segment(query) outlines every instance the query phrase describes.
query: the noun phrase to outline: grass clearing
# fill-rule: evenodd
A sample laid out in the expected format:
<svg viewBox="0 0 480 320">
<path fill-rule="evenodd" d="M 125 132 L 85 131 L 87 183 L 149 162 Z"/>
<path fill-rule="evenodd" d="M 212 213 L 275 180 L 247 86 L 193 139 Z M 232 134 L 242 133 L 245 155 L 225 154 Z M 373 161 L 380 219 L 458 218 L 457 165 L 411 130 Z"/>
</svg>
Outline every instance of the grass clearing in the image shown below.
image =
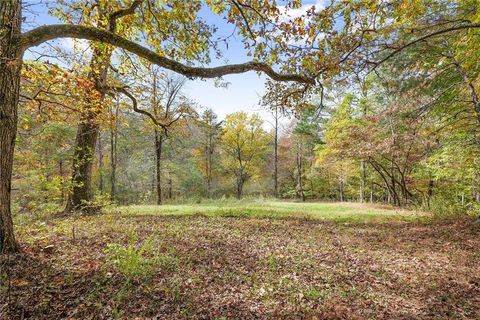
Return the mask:
<svg viewBox="0 0 480 320">
<path fill-rule="evenodd" d="M 289 319 L 294 318 L 347 319 L 479 319 L 480 312 L 480 227 L 468 219 L 434 221 L 424 214 L 366 205 L 325 203 L 300 203 L 273 201 L 240 201 L 227 200 L 179 205 L 119 207 L 100 215 L 38 220 L 17 224 L 18 237 L 25 253 L 1 260 L 2 272 L 0 279 L 0 318 L 63 319 L 132 319 Z"/>
<path fill-rule="evenodd" d="M 428 218 L 426 213 L 410 211 L 386 206 L 352 203 L 341 203 L 313 202 L 309 203 L 280 201 L 272 200 L 238 200 L 229 199 L 216 201 L 206 200 L 198 203 L 179 204 L 156 206 L 131 206 L 117 207 L 110 210 L 110 213 L 117 213 L 131 215 L 150 215 L 181 216 L 202 215 L 210 217 L 233 217 L 256 218 L 279 218 L 325 220 L 339 222 L 383 222 L 396 220 L 397 221 L 416 221 Z"/>
</svg>

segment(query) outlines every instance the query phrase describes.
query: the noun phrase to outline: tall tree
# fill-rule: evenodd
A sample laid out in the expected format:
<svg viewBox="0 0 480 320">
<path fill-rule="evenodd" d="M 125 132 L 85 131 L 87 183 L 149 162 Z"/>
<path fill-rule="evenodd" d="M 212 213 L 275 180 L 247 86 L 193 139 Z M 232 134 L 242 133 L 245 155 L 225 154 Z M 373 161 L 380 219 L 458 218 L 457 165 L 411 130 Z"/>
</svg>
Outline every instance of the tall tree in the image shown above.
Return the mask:
<svg viewBox="0 0 480 320">
<path fill-rule="evenodd" d="M 279 107 L 275 105 L 274 112 L 274 171 L 273 175 L 274 185 L 274 198 L 278 198 L 278 147 L 278 143 L 279 135 L 278 137 L 279 125 L 278 121 L 279 119 L 279 113 L 278 111 Z"/>
<path fill-rule="evenodd" d="M 314 150 L 317 143 L 320 143 L 320 123 L 319 114 L 320 110 L 314 106 L 310 105 L 310 106 L 305 107 L 293 130 L 293 138 L 295 142 L 295 156 L 296 160 L 297 182 L 296 190 L 298 195 L 302 201 L 306 201 L 305 188 L 305 168 L 304 161 L 309 161 L 308 169 L 312 167 L 314 156 Z"/>
<path fill-rule="evenodd" d="M 115 201 L 116 192 L 117 186 L 117 157 L 118 127 L 119 123 L 118 119 L 119 117 L 120 103 L 118 93 L 116 97 L 115 107 L 111 106 L 109 107 L 110 119 L 110 171 L 111 169 L 110 178 L 111 187 L 110 196 L 110 200 Z"/>
<path fill-rule="evenodd" d="M 176 128 L 186 117 L 195 113 L 193 108 L 182 93 L 182 89 L 185 83 L 186 79 L 166 74 L 161 74 L 157 68 L 152 71 L 153 78 L 152 83 L 151 106 L 154 118 L 156 119 L 154 128 L 155 146 L 156 189 L 157 195 L 157 205 L 162 204 L 162 153 L 166 140 L 170 138 Z M 169 187 L 171 187 L 171 180 L 169 180 Z"/>
<path fill-rule="evenodd" d="M 263 128 L 263 122 L 257 114 L 249 116 L 243 111 L 228 115 L 225 119 L 221 139 L 225 154 L 223 161 L 225 168 L 235 177 L 235 183 L 236 195 L 238 199 L 242 198 L 244 183 L 259 173 L 262 163 L 265 159 L 270 137 L 268 133 Z"/>
<path fill-rule="evenodd" d="M 83 112 L 78 126 L 73 158 L 72 189 L 65 208 L 65 212 L 77 210 L 89 212 L 96 210 L 92 203 L 93 199 L 92 178 L 92 171 L 94 158 L 94 154 L 100 129 L 99 116 L 102 112 L 105 95 L 105 90 L 113 47 L 98 43 L 92 42 L 93 51 L 88 74 L 87 79 L 95 84 L 95 88 L 98 92 L 91 102 L 87 109 Z M 136 8 L 140 6 L 141 1 L 137 0 L 133 1 L 130 7 L 126 8 L 119 8 L 117 3 L 98 0 L 95 4 L 97 9 L 95 13 L 88 9 L 84 6 L 80 6 L 83 10 L 81 18 L 85 23 L 93 25 L 100 29 L 107 30 L 112 33 L 118 32 L 119 19 L 135 13 Z M 70 23 L 72 19 L 68 11 L 75 10 L 79 7 L 78 4 L 73 2 L 67 6 L 65 11 L 60 10 L 60 16 Z M 122 33 L 125 34 L 127 30 L 123 27 Z"/>
<path fill-rule="evenodd" d="M 212 185 L 214 177 L 215 167 L 216 162 L 214 158 L 215 154 L 218 152 L 217 147 L 218 140 L 220 133 L 222 122 L 217 120 L 217 116 L 212 109 L 208 108 L 203 112 L 198 121 L 198 125 L 200 133 L 199 142 L 198 140 L 199 147 L 194 152 L 197 158 L 197 162 L 203 173 L 205 197 L 212 197 Z"/>
<path fill-rule="evenodd" d="M 11 188 L 13 160 L 13 155 L 17 130 L 18 112 L 17 107 L 19 98 L 22 49 L 19 45 L 16 37 L 20 34 L 22 17 L 21 12 L 21 5 L 20 1 L 0 1 L 0 8 L 0 56 L 0 94 L 0 207 L 0 253 L 11 251 L 16 251 L 18 247 L 14 237 L 13 225 L 11 213 Z"/>
</svg>

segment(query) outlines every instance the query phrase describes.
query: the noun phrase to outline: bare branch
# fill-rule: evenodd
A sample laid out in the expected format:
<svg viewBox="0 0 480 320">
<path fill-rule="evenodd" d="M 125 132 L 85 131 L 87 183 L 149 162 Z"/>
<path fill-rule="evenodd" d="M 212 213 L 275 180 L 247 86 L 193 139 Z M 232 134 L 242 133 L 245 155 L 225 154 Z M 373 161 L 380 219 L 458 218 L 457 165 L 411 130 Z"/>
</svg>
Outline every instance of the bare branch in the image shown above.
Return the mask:
<svg viewBox="0 0 480 320">
<path fill-rule="evenodd" d="M 112 91 L 119 92 L 123 94 L 129 98 L 132 102 L 132 107 L 135 112 L 142 114 L 150 118 L 154 124 L 164 129 L 165 129 L 165 124 L 158 121 L 154 115 L 153 115 L 149 112 L 138 108 L 138 104 L 137 100 L 130 92 L 126 90 L 126 87 L 120 87 L 106 86 L 98 89 L 105 92 Z"/>
</svg>

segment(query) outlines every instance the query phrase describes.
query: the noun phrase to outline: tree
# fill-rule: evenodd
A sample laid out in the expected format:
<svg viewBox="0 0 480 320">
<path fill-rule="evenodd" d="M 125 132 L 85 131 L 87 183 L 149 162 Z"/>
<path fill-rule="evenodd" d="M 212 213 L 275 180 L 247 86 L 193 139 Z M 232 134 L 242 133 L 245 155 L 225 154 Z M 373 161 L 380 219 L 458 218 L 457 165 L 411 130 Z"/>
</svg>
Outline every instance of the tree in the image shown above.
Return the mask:
<svg viewBox="0 0 480 320">
<path fill-rule="evenodd" d="M 200 133 L 198 142 L 199 146 L 194 152 L 194 153 L 197 158 L 197 162 L 203 174 L 205 197 L 212 197 L 212 186 L 214 175 L 216 162 L 214 158 L 215 154 L 218 152 L 217 145 L 221 129 L 222 121 L 219 122 L 216 115 L 213 110 L 208 108 L 202 114 L 198 120 L 198 125 Z"/>
<path fill-rule="evenodd" d="M 26 61 L 22 70 L 22 76 L 20 98 L 20 105 L 21 119 L 25 117 L 30 117 L 43 123 L 45 130 L 49 130 L 49 123 L 63 123 L 67 125 L 71 123 L 88 108 L 95 94 L 92 92 L 94 88 L 91 83 L 81 72 L 76 71 L 47 62 L 31 61 Z M 68 162 L 72 156 L 64 159 L 60 164 L 62 173 L 66 171 Z M 62 195 L 69 194 L 68 190 L 63 188 L 65 186 L 69 186 L 69 182 L 62 184 Z M 44 161 L 48 161 L 56 152 L 52 151 L 48 155 Z M 64 141 L 70 143 L 69 138 L 58 135 L 59 139 L 65 138 Z M 60 144 L 53 145 L 53 148 L 59 148 Z M 61 203 L 65 203 L 63 198 Z M 54 137 L 50 138 L 53 142 Z M 33 187 L 31 191 L 36 190 Z M 32 121 L 33 124 L 37 121 Z"/>
<path fill-rule="evenodd" d="M 103 105 L 105 98 L 105 90 L 103 89 L 107 83 L 109 69 L 113 48 L 100 43 L 93 42 L 91 45 L 93 51 L 88 71 L 87 79 L 94 84 L 95 90 L 97 94 L 91 99 L 90 104 L 82 114 L 80 119 L 74 148 L 72 178 L 72 188 L 64 212 L 79 211 L 91 212 L 97 210 L 92 204 L 93 199 L 92 180 L 92 170 L 94 158 L 94 153 L 100 131 L 100 125 L 98 117 L 103 113 Z M 119 19 L 134 13 L 135 9 L 141 4 L 141 1 L 134 1 L 129 8 L 119 10 L 126 10 L 119 13 L 117 3 L 113 1 L 109 2 L 101 1 L 96 1 L 97 9 L 96 14 L 84 7 L 81 17 L 83 22 L 89 25 L 95 25 L 98 29 L 107 30 L 113 33 L 118 33 Z M 72 23 L 72 11 L 78 10 L 78 3 L 73 2 L 68 5 L 66 9 L 57 11 L 64 21 Z M 129 31 L 123 24 L 121 34 L 125 34 Z"/>
<path fill-rule="evenodd" d="M 3 36 L 0 41 L 0 74 L 4 75 L 0 80 L 0 151 L 2 155 L 0 165 L 0 252 L 14 251 L 18 250 L 13 231 L 13 224 L 11 214 L 11 185 L 14 145 L 17 128 L 20 79 L 23 56 L 25 50 L 49 40 L 68 37 L 95 41 L 121 48 L 139 56 L 155 64 L 188 77 L 214 78 L 230 74 L 252 71 L 264 72 L 277 81 L 296 81 L 313 84 L 314 78 L 298 74 L 291 74 L 276 72 L 270 65 L 256 61 L 210 68 L 194 67 L 183 64 L 168 57 L 161 53 L 155 52 L 144 46 L 114 33 L 117 18 L 121 18 L 135 10 L 140 5 L 151 5 L 150 1 L 135 0 L 128 6 L 120 8 L 109 16 L 112 18 L 108 31 L 102 28 L 71 24 L 42 26 L 23 33 L 21 31 L 22 13 L 20 0 L 8 0 L 0 2 L 0 32 Z M 151 43 L 158 43 L 158 38 L 151 37 Z M 192 12 L 185 11 L 179 14 L 187 16 Z M 147 34 L 155 35 L 153 27 Z M 221 11 L 229 10 L 224 6 Z M 193 56 L 197 52 L 191 52 Z"/>
<path fill-rule="evenodd" d="M 21 31 L 21 6 L 20 1 L 2 1 L 0 4 L 0 32 L 2 36 L 0 39 L 0 74 L 2 74 L 0 81 L 0 188 L 0 253 L 12 251 L 17 251 L 18 247 L 14 237 L 13 224 L 11 213 L 11 185 L 14 148 L 17 128 L 18 114 L 18 105 L 20 85 L 21 65 L 22 48 L 20 48 L 14 39 Z"/>
<path fill-rule="evenodd" d="M 333 179 L 337 185 L 338 196 L 337 199 L 342 202 L 346 200 L 346 194 L 345 190 L 348 184 L 349 180 L 354 174 L 353 166 L 354 160 L 350 159 L 346 154 L 341 152 L 341 148 L 338 145 L 343 143 L 348 140 L 351 133 L 349 129 L 355 124 L 353 116 L 353 104 L 354 96 L 351 94 L 346 94 L 333 112 L 325 127 L 325 144 L 319 147 L 316 151 L 316 166 L 333 177 Z"/>
<path fill-rule="evenodd" d="M 161 127 L 154 125 L 156 169 L 156 180 L 157 202 L 158 205 L 162 204 L 162 185 L 161 181 L 162 173 L 162 154 L 164 143 L 168 139 L 175 129 L 179 122 L 188 116 L 196 113 L 182 93 L 182 89 L 185 83 L 185 79 L 166 74 L 162 75 L 156 70 L 152 71 L 153 76 L 151 102 L 153 114 L 157 122 L 161 123 Z M 171 179 L 169 176 L 169 195 L 171 195 Z"/>
<path fill-rule="evenodd" d="M 278 190 L 278 161 L 279 161 L 278 157 L 278 153 L 279 131 L 279 125 L 278 121 L 280 116 L 279 115 L 278 111 L 279 107 L 275 105 L 274 112 L 274 164 L 274 171 L 273 175 L 274 185 L 274 198 L 278 198 L 279 195 Z"/>
<path fill-rule="evenodd" d="M 224 121 L 223 131 L 221 136 L 221 140 L 225 155 L 223 164 L 227 171 L 234 175 L 235 181 L 236 196 L 239 200 L 242 196 L 244 184 L 250 179 L 259 173 L 262 163 L 265 159 L 270 137 L 266 131 L 262 128 L 263 122 L 256 113 L 249 117 L 245 112 L 238 112 L 227 116 Z"/>
<path fill-rule="evenodd" d="M 118 126 L 119 111 L 120 103 L 118 93 L 116 97 L 115 110 L 112 105 L 109 107 L 110 123 L 110 170 L 111 168 L 110 179 L 111 188 L 110 195 L 110 200 L 115 202 L 117 175 L 116 176 L 117 162 Z"/>
<path fill-rule="evenodd" d="M 303 202 L 306 200 L 304 180 L 305 172 L 304 163 L 306 159 L 309 163 L 309 168 L 312 167 L 314 155 L 314 150 L 317 143 L 320 143 L 320 127 L 319 110 L 313 106 L 308 106 L 303 111 L 293 130 L 293 139 L 295 143 L 296 174 L 297 180 L 296 192 Z"/>
</svg>

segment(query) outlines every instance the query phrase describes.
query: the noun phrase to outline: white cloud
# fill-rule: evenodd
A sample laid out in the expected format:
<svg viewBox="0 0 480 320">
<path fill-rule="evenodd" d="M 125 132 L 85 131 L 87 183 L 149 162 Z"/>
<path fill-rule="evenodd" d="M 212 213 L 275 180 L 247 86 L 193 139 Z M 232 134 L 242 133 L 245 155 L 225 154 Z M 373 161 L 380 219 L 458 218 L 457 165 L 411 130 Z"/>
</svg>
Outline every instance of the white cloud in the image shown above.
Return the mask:
<svg viewBox="0 0 480 320">
<path fill-rule="evenodd" d="M 285 6 L 278 6 L 277 8 L 279 9 L 280 13 L 280 21 L 285 22 L 287 22 L 299 17 L 305 16 L 310 9 L 314 6 L 316 12 L 323 10 L 325 7 L 325 0 L 317 0 L 313 3 L 305 3 L 299 8 L 294 9 L 288 8 Z"/>
<path fill-rule="evenodd" d="M 58 40 L 59 46 L 63 49 L 67 51 L 73 52 L 74 51 L 79 50 L 88 54 L 91 52 L 90 46 L 88 41 L 83 39 L 64 38 Z"/>
<path fill-rule="evenodd" d="M 310 21 L 311 17 L 307 17 L 307 12 L 313 8 L 311 7 L 315 7 L 315 12 L 319 12 L 325 9 L 325 4 L 326 0 L 316 0 L 313 2 L 305 3 L 304 2 L 300 8 L 292 9 L 285 6 L 277 6 L 280 12 L 279 21 L 282 22 L 288 23 L 294 20 L 295 18 L 304 17 L 305 24 Z M 295 39 L 292 38 L 287 41 L 289 45 L 301 46 L 305 46 L 308 41 L 308 35 L 304 35 L 306 36 Z M 323 37 L 322 35 L 319 35 L 318 38 L 319 39 Z"/>
</svg>

